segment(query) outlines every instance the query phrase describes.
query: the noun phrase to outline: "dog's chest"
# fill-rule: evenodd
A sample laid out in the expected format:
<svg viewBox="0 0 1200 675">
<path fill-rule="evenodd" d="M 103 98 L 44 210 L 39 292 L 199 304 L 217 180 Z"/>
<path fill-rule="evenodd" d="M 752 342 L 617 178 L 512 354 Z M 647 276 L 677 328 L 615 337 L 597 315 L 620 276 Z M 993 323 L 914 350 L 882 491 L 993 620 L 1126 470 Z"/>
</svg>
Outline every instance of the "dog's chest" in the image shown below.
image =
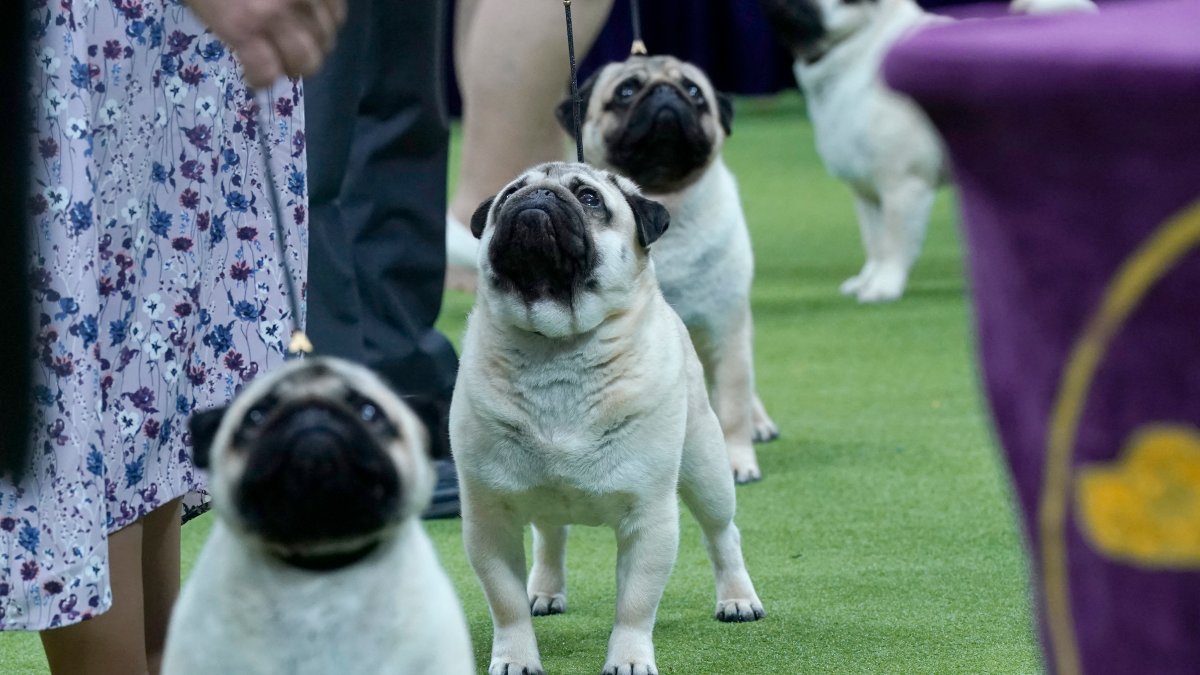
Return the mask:
<svg viewBox="0 0 1200 675">
<path fill-rule="evenodd" d="M 579 365 L 578 369 L 564 368 L 546 372 L 517 372 L 507 384 L 508 395 L 504 397 L 512 406 L 510 413 L 495 416 L 505 437 L 535 455 L 550 469 L 565 468 L 570 473 L 578 473 L 577 464 L 595 460 L 596 456 L 617 451 L 626 444 L 629 427 L 646 413 L 637 402 L 643 400 L 633 383 L 619 373 Z"/>
<path fill-rule="evenodd" d="M 491 378 L 487 397 L 479 397 L 475 406 L 489 450 L 470 462 L 479 472 L 480 478 L 501 493 L 541 495 L 535 500 L 559 504 L 555 509 L 574 514 L 577 523 L 595 520 L 588 510 L 596 507 L 596 497 L 623 491 L 650 478 L 670 481 L 678 466 L 686 417 L 686 399 L 678 385 L 682 368 L 669 356 L 664 362 L 646 363 L 634 358 L 628 363 L 617 361 L 599 367 L 594 363 L 560 363 L 555 367 L 535 367 L 507 369 L 507 377 Z"/>
</svg>

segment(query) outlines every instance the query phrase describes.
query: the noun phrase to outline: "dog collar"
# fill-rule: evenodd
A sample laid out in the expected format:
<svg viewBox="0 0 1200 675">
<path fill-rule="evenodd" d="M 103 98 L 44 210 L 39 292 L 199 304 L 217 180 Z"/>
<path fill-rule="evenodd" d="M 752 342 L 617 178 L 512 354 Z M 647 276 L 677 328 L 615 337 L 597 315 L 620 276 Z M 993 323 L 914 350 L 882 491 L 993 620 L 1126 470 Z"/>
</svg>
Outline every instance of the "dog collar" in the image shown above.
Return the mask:
<svg viewBox="0 0 1200 675">
<path fill-rule="evenodd" d="M 313 554 L 289 553 L 280 553 L 275 556 L 287 565 L 308 571 L 326 572 L 341 569 L 349 566 L 361 560 L 378 548 L 380 541 L 374 540 L 358 548 L 334 553 Z"/>
</svg>

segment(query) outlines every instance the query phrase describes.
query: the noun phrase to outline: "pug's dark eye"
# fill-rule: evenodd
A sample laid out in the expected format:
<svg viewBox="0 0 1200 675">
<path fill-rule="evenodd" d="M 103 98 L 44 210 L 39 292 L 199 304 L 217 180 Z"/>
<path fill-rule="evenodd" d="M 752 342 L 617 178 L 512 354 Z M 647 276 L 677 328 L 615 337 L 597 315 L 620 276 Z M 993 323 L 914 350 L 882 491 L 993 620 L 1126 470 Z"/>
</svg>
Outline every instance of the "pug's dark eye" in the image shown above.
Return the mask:
<svg viewBox="0 0 1200 675">
<path fill-rule="evenodd" d="M 576 194 L 577 197 L 582 204 L 589 207 L 594 208 L 601 206 L 602 201 L 598 193 L 593 188 L 580 188 Z"/>
<path fill-rule="evenodd" d="M 631 78 L 626 80 L 619 85 L 616 91 L 615 98 L 620 101 L 627 101 L 635 95 L 640 85 L 636 80 Z"/>
<path fill-rule="evenodd" d="M 360 407 L 359 412 L 360 416 L 363 421 L 370 422 L 376 419 L 378 412 L 377 408 L 371 402 L 364 402 Z"/>
<path fill-rule="evenodd" d="M 259 407 L 254 407 L 246 414 L 245 421 L 246 425 L 250 427 L 256 427 L 262 424 L 266 417 L 265 411 Z"/>
</svg>

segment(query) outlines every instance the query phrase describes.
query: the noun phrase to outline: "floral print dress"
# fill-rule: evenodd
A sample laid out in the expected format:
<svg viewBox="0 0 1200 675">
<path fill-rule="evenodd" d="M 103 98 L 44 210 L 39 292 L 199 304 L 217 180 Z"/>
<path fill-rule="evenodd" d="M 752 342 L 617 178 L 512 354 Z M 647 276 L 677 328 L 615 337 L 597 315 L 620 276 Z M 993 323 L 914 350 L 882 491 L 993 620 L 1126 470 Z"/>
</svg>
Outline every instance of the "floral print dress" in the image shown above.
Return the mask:
<svg viewBox="0 0 1200 675">
<path fill-rule="evenodd" d="M 30 272 L 36 298 L 34 461 L 20 486 L 0 479 L 0 630 L 36 630 L 76 623 L 110 608 L 107 536 L 180 495 L 194 515 L 204 478 L 191 465 L 186 420 L 193 410 L 222 404 L 257 374 L 281 364 L 292 323 L 272 220 L 256 122 L 260 101 L 270 106 L 266 133 L 288 230 L 284 250 L 298 281 L 304 278 L 307 245 L 304 140 L 300 84 L 285 82 L 258 98 L 246 90 L 233 57 L 177 0 L 41 0 L 33 3 L 34 67 L 29 77 L 35 125 L 31 139 L 33 188 L 29 206 L 33 227 Z"/>
</svg>

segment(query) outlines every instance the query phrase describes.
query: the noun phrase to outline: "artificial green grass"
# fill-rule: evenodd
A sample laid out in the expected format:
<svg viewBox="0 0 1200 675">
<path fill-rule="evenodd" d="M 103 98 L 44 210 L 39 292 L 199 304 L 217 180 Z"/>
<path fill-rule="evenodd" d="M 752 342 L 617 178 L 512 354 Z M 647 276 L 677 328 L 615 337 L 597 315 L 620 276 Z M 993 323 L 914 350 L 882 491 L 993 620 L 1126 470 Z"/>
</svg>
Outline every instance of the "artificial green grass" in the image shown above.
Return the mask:
<svg viewBox="0 0 1200 675">
<path fill-rule="evenodd" d="M 678 561 L 661 603 L 655 635 L 658 663 L 663 673 L 1028 673 L 1042 668 L 1031 624 L 1027 575 L 1007 482 L 978 393 L 952 199 L 944 194 L 937 203 L 928 240 L 905 299 L 892 305 L 860 306 L 836 293 L 840 281 L 858 271 L 862 256 L 849 192 L 822 169 L 797 95 L 740 101 L 725 157 L 738 179 L 758 258 L 754 302 L 758 389 L 784 436 L 758 449 L 765 481 L 738 488 L 738 516 L 747 562 L 769 616 L 753 624 L 721 624 L 712 618 L 715 591 L 695 522 L 685 514 Z M 544 665 L 551 674 L 596 674 L 603 666 L 614 606 L 615 544 L 609 530 L 575 527 L 569 543 L 568 613 L 534 620 Z M 467 611 L 480 673 L 489 663 L 491 625 L 483 595 L 463 555 L 458 520 L 426 523 Z M 0 673 L 45 673 L 38 643 L 33 635 L 0 635 Z M 457 340 L 471 296 L 449 293 L 440 326 Z M 185 576 L 211 523 L 211 515 L 184 529 Z"/>
</svg>

